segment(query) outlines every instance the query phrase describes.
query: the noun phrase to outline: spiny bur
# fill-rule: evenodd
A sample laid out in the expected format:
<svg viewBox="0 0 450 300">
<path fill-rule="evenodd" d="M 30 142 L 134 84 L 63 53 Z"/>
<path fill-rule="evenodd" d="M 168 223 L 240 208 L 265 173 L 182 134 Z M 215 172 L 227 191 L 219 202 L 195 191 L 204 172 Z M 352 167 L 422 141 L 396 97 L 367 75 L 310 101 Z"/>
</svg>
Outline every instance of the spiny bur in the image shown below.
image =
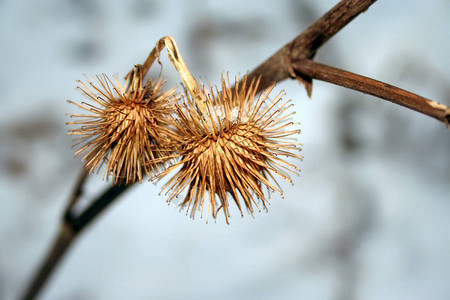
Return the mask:
<svg viewBox="0 0 450 300">
<path fill-rule="evenodd" d="M 104 74 L 96 77 L 96 84 L 88 79 L 88 84 L 78 81 L 80 90 L 90 101 L 79 104 L 69 100 L 73 104 L 88 112 L 87 114 L 72 114 L 70 117 L 80 119 L 66 124 L 79 126 L 70 130 L 68 134 L 77 136 L 74 140 L 79 148 L 76 152 L 76 156 L 82 156 L 86 167 L 91 173 L 98 169 L 102 164 L 106 164 L 105 174 L 106 180 L 111 176 L 115 184 L 124 184 L 128 185 L 142 181 L 145 175 L 153 176 L 162 169 L 166 162 L 159 158 L 169 156 L 170 150 L 165 147 L 170 131 L 165 122 L 166 116 L 170 111 L 170 105 L 167 100 L 174 97 L 175 89 L 163 92 L 162 88 L 165 81 L 160 78 L 154 81 L 149 80 L 143 85 L 143 75 L 138 64 L 128 77 L 125 87 L 120 84 L 116 76 L 112 80 Z"/>
<path fill-rule="evenodd" d="M 301 149 L 301 144 L 295 142 L 295 137 L 300 131 L 294 128 L 298 124 L 291 122 L 290 117 L 295 113 L 290 111 L 293 105 L 290 101 L 283 101 L 280 93 L 270 100 L 269 95 L 275 86 L 272 86 L 256 97 L 259 79 L 248 84 L 246 75 L 240 84 L 236 77 L 235 87 L 231 88 L 229 81 L 222 77 L 222 90 L 203 88 L 203 97 L 206 101 L 201 111 L 187 92 L 181 104 L 175 105 L 175 113 L 173 117 L 173 125 L 178 133 L 177 137 L 171 141 L 180 149 L 175 155 L 180 157 L 179 161 L 157 175 L 159 179 L 176 170 L 176 172 L 163 187 L 169 195 L 168 202 L 181 195 L 185 195 L 180 206 L 190 210 L 192 219 L 198 209 L 202 215 L 205 210 L 207 216 L 211 210 L 213 218 L 216 219 L 219 211 L 223 211 L 227 224 L 229 216 L 229 195 L 233 199 L 241 213 L 244 206 L 251 215 L 256 210 L 267 209 L 267 199 L 264 191 L 264 187 L 282 195 L 282 191 L 275 179 L 274 174 L 292 183 L 288 173 L 298 174 L 300 170 L 293 164 L 283 159 L 283 157 L 303 159 L 298 153 Z"/>
</svg>

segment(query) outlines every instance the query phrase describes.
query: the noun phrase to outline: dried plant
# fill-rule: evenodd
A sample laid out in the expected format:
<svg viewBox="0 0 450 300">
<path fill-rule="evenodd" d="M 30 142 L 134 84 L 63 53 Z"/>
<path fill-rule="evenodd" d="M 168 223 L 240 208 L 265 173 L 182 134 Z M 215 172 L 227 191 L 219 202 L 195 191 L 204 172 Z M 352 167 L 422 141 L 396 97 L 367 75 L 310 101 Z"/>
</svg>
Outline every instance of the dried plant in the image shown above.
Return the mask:
<svg viewBox="0 0 450 300">
<path fill-rule="evenodd" d="M 69 134 L 77 136 L 75 146 L 80 146 L 76 153 L 77 156 L 83 156 L 86 168 L 92 173 L 106 162 L 105 178 L 112 176 L 115 184 L 130 184 L 142 181 L 145 174 L 152 176 L 159 171 L 165 161 L 160 159 L 156 162 L 157 158 L 167 156 L 169 150 L 164 147 L 170 130 L 165 124 L 166 114 L 170 112 L 168 100 L 174 96 L 175 88 L 162 93 L 164 81 L 160 78 L 154 81 L 150 80 L 143 85 L 143 76 L 141 67 L 137 65 L 129 75 L 125 87 L 121 85 L 116 77 L 112 80 L 105 75 L 96 76 L 97 85 L 90 81 L 86 85 L 79 80 L 79 88 L 93 103 L 81 103 L 69 102 L 89 112 L 89 114 L 72 114 L 71 117 L 80 118 L 81 120 L 66 124 L 81 126 L 70 130 Z"/>
<path fill-rule="evenodd" d="M 183 207 L 187 206 L 187 213 L 191 208 L 191 216 L 194 217 L 196 210 L 201 208 L 203 213 L 206 198 L 208 204 L 207 211 L 211 210 L 215 219 L 219 210 L 223 209 L 227 223 L 229 215 L 227 196 L 231 195 L 242 215 L 241 199 L 249 213 L 254 214 L 253 204 L 260 210 L 253 195 L 262 201 L 262 208 L 266 209 L 267 200 L 262 189 L 263 185 L 281 195 L 283 194 L 271 173 L 274 173 L 289 181 L 289 177 L 284 170 L 298 170 L 295 166 L 280 159 L 277 155 L 301 158 L 299 154 L 292 154 L 288 150 L 299 150 L 298 145 L 289 138 L 300 130 L 286 130 L 293 122 L 284 124 L 292 113 L 282 116 L 292 105 L 288 101 L 275 111 L 274 107 L 282 102 L 280 93 L 269 104 L 265 103 L 273 87 L 262 93 L 256 102 L 254 101 L 258 90 L 259 78 L 248 85 L 245 76 L 242 84 L 236 77 L 236 84 L 234 89 L 222 78 L 222 92 L 202 88 L 191 74 L 182 57 L 173 38 L 167 35 L 159 40 L 143 65 L 144 72 L 149 69 L 165 46 L 169 58 L 181 77 L 185 88 L 184 102 L 180 105 L 175 104 L 175 114 L 170 122 L 177 132 L 170 137 L 170 149 L 182 149 L 162 159 L 174 158 L 180 160 L 156 176 L 160 179 L 181 166 L 180 170 L 172 177 L 164 187 L 171 195 L 168 200 L 170 202 L 188 187 L 188 193 L 181 205 Z M 220 200 L 216 204 L 216 195 Z M 268 180 L 274 179 L 274 184 Z"/>
<path fill-rule="evenodd" d="M 323 80 L 384 99 L 434 118 L 450 128 L 450 107 L 379 81 L 314 62 L 315 55 L 322 45 L 360 14 L 368 9 L 377 0 L 342 0 L 304 31 L 256 68 L 233 88 L 222 80 L 222 91 L 201 89 L 187 68 L 179 53 L 174 40 L 170 37 L 160 39 L 142 66 L 138 66 L 127 75 L 126 89 L 122 87 L 116 78 L 114 82 L 105 76 L 97 77 L 99 88 L 89 81 L 89 86 L 81 83 L 80 89 L 92 100 L 94 104 L 70 102 L 91 113 L 72 115 L 83 120 L 68 123 L 82 127 L 71 130 L 70 134 L 79 135 L 77 155 L 83 155 L 88 171 L 93 171 L 106 161 L 106 176 L 113 175 L 115 183 L 96 199 L 81 213 L 75 213 L 75 205 L 81 196 L 87 173 L 82 174 L 66 207 L 60 231 L 50 252 L 28 287 L 22 299 L 35 299 L 50 275 L 79 233 L 109 205 L 131 186 L 120 183 L 131 184 L 142 179 L 144 174 L 155 175 L 166 160 L 177 157 L 181 159 L 157 176 L 161 178 L 180 168 L 164 187 L 172 192 L 169 201 L 188 189 L 182 204 L 194 216 L 197 209 L 204 208 L 206 198 L 214 219 L 222 208 L 227 222 L 229 216 L 227 194 L 231 195 L 242 214 L 242 205 L 252 214 L 254 205 L 258 209 L 257 199 L 265 209 L 267 202 L 263 186 L 282 194 L 273 174 L 277 174 L 290 182 L 287 172 L 296 173 L 299 169 L 277 156 L 284 156 L 301 159 L 301 155 L 290 152 L 301 149 L 290 138 L 298 132 L 289 121 L 291 102 L 282 102 L 280 93 L 271 101 L 268 97 L 274 84 L 288 78 L 297 78 L 304 86 L 311 97 L 313 79 Z M 176 105 L 172 116 L 164 99 L 174 96 L 174 91 L 161 92 L 163 80 L 142 84 L 143 78 L 164 47 L 181 77 L 187 93 L 182 103 Z M 255 101 L 255 94 L 266 89 Z M 170 151 L 174 146 L 179 147 L 179 151 Z"/>
<path fill-rule="evenodd" d="M 282 156 L 301 159 L 300 155 L 290 151 L 301 151 L 301 145 L 295 142 L 295 136 L 301 131 L 290 128 L 295 124 L 289 120 L 294 113 L 289 111 L 293 104 L 289 101 L 283 101 L 279 92 L 272 101 L 268 98 L 274 87 L 273 85 L 256 97 L 259 79 L 247 84 L 246 75 L 240 84 L 237 77 L 234 88 L 222 77 L 222 91 L 203 88 L 203 96 L 206 101 L 203 114 L 199 110 L 196 103 L 187 92 L 182 105 L 176 105 L 174 123 L 179 136 L 174 142 L 182 149 L 177 153 L 182 159 L 158 175 L 160 179 L 181 166 L 174 176 L 163 186 L 170 191 L 169 202 L 180 195 L 187 187 L 187 193 L 180 205 L 190 211 L 193 218 L 198 209 L 207 210 L 206 215 L 211 211 L 213 218 L 217 218 L 218 212 L 222 209 L 228 224 L 229 210 L 228 194 L 232 197 L 242 215 L 242 206 L 246 206 L 248 213 L 253 214 L 255 205 L 257 210 L 261 210 L 254 196 L 261 201 L 262 208 L 267 210 L 267 200 L 263 190 L 264 186 L 282 196 L 282 191 L 272 174 L 275 174 L 292 183 L 287 171 L 300 171 L 296 166 L 280 158 Z"/>
<path fill-rule="evenodd" d="M 82 126 L 69 132 L 73 135 L 80 135 L 76 139 L 81 147 L 75 155 L 84 155 L 87 169 L 92 172 L 106 162 L 105 177 L 112 175 L 116 184 L 131 184 L 142 180 L 144 175 L 163 177 L 178 167 L 183 166 L 164 187 L 173 190 L 169 202 L 189 186 L 189 191 L 181 206 L 192 207 L 191 214 L 193 218 L 198 207 L 204 208 L 207 197 L 208 208 L 215 219 L 219 210 L 223 209 L 228 224 L 228 193 L 232 197 L 242 214 L 241 200 L 249 212 L 253 214 L 254 206 L 260 211 L 254 196 L 261 200 L 262 208 L 267 209 L 267 200 L 263 190 L 263 185 L 281 195 L 281 189 L 272 174 L 276 174 L 291 182 L 286 170 L 295 172 L 298 168 L 277 156 L 282 155 L 289 157 L 302 158 L 297 154 L 292 154 L 289 150 L 301 150 L 291 137 L 300 130 L 287 130 L 293 123 L 287 121 L 294 112 L 284 115 L 292 105 L 289 100 L 276 109 L 282 101 L 280 92 L 271 103 L 266 103 L 273 86 L 256 98 L 259 79 L 247 84 L 246 75 L 241 85 L 237 77 L 234 89 L 222 78 L 222 91 L 201 89 L 184 62 L 172 37 L 165 37 L 159 40 L 143 67 L 137 66 L 127 75 L 128 87 L 123 89 L 116 77 L 114 83 L 105 75 L 97 77 L 98 87 L 89 81 L 90 87 L 80 81 L 80 90 L 98 105 L 72 103 L 92 113 L 71 115 L 84 119 L 67 124 Z M 171 109 L 166 100 L 174 95 L 174 90 L 161 93 L 162 81 L 157 81 L 154 85 L 150 80 L 142 87 L 143 77 L 164 46 L 167 47 L 169 58 L 179 72 L 185 87 L 184 104 L 176 104 L 176 99 L 172 99 L 175 107 L 174 115 L 170 115 Z M 161 167 L 166 161 L 182 158 L 166 170 Z M 216 204 L 216 195 L 221 202 Z"/>
</svg>

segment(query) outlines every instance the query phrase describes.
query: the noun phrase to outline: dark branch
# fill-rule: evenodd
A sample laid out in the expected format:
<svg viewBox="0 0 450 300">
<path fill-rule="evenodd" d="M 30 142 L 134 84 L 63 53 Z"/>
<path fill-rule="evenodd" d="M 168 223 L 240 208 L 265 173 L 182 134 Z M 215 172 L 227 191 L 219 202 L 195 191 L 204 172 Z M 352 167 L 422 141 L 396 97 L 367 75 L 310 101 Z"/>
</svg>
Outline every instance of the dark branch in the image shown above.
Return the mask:
<svg viewBox="0 0 450 300">
<path fill-rule="evenodd" d="M 66 207 L 64 214 L 64 218 L 68 217 L 68 216 L 71 212 L 73 207 L 75 206 L 79 199 L 82 195 L 85 182 L 89 174 L 88 170 L 85 169 L 87 168 L 82 168 L 82 170 L 77 181 L 72 193 L 72 195 Z"/>
<path fill-rule="evenodd" d="M 90 206 L 82 213 L 76 217 L 72 211 L 73 205 L 69 205 L 64 217 L 59 234 L 54 242 L 48 255 L 28 287 L 24 295 L 21 299 L 27 300 L 36 298 L 44 285 L 67 251 L 72 243 L 80 235 L 78 234 L 107 207 L 131 186 L 120 185 L 120 186 L 113 185 L 109 188 L 100 196 L 92 202 Z M 82 174 L 75 187 L 73 195 L 69 203 L 73 204 L 75 200 L 81 195 L 81 183 L 85 182 L 87 172 Z"/>
<path fill-rule="evenodd" d="M 92 203 L 82 214 L 75 218 L 71 218 L 71 214 L 68 214 L 65 221 L 71 228 L 75 233 L 79 233 L 81 231 L 98 215 L 110 204 L 116 199 L 132 185 L 114 185 L 109 188 L 99 197 L 92 202 Z"/>
<path fill-rule="evenodd" d="M 50 251 L 40 267 L 39 272 L 35 274 L 35 276 L 22 297 L 23 300 L 35 299 L 60 261 L 64 255 L 74 239 L 74 235 L 72 231 L 67 226 L 62 226 L 59 233 L 50 249 Z"/>
</svg>

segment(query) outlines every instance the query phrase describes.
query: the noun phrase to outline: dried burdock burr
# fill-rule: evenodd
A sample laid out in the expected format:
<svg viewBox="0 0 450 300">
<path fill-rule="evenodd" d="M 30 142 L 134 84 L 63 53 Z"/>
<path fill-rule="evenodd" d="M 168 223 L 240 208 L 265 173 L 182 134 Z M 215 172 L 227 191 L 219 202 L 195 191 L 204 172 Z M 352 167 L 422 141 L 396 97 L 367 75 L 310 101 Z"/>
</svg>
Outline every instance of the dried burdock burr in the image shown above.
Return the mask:
<svg viewBox="0 0 450 300">
<path fill-rule="evenodd" d="M 88 112 L 87 114 L 72 114 L 70 117 L 80 119 L 66 124 L 79 126 L 70 130 L 68 134 L 77 136 L 74 140 L 79 148 L 76 152 L 76 156 L 82 156 L 86 167 L 91 173 L 98 169 L 102 164 L 106 164 L 105 178 L 112 177 L 115 184 L 131 184 L 142 181 L 145 175 L 152 176 L 160 170 L 166 161 L 158 159 L 169 155 L 168 149 L 164 147 L 170 131 L 165 123 L 165 115 L 170 113 L 168 99 L 174 96 L 175 88 L 165 92 L 161 91 L 165 80 L 160 78 L 156 80 L 150 80 L 143 84 L 144 76 L 141 65 L 137 65 L 128 75 L 124 87 L 114 75 L 113 81 L 105 75 L 96 76 L 96 83 L 89 80 L 87 84 L 78 81 L 80 90 L 90 101 L 79 104 L 69 100 L 73 104 Z"/>
<path fill-rule="evenodd" d="M 294 114 L 291 101 L 283 101 L 280 93 L 270 100 L 268 95 L 273 91 L 274 85 L 256 97 L 259 79 L 248 83 L 245 75 L 241 84 L 236 77 L 235 87 L 231 88 L 228 80 L 222 77 L 222 91 L 211 88 L 202 90 L 202 98 L 206 100 L 201 111 L 193 98 L 187 92 L 182 104 L 175 105 L 175 114 L 173 123 L 178 134 L 177 139 L 172 140 L 180 149 L 176 155 L 180 157 L 179 161 L 157 175 L 159 179 L 175 172 L 163 187 L 169 195 L 168 203 L 182 194 L 184 198 L 179 206 L 191 212 L 191 218 L 195 216 L 197 210 L 201 210 L 201 216 L 206 210 L 206 216 L 211 211 L 213 218 L 216 219 L 219 211 L 223 211 L 227 224 L 229 216 L 229 197 L 233 199 L 241 213 L 244 206 L 252 216 L 255 210 L 267 209 L 267 189 L 282 195 L 282 191 L 275 179 L 276 175 L 292 183 L 288 173 L 298 174 L 300 170 L 293 164 L 283 159 L 284 157 L 302 159 L 298 153 L 301 149 L 301 144 L 295 142 L 295 136 L 300 132 L 290 118 Z"/>
</svg>

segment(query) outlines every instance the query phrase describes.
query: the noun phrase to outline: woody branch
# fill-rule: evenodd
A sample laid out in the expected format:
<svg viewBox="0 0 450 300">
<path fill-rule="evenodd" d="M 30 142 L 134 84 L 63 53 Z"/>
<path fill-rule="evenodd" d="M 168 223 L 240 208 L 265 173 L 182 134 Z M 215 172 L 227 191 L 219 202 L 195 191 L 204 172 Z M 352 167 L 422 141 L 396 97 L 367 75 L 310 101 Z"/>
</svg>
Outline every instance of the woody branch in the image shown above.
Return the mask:
<svg viewBox="0 0 450 300">
<path fill-rule="evenodd" d="M 343 0 L 334 7 L 293 40 L 284 46 L 249 74 L 249 80 L 261 75 L 262 77 L 259 89 L 264 89 L 274 82 L 278 82 L 288 78 L 295 78 L 303 84 L 310 98 L 312 93 L 312 78 L 322 80 L 381 98 L 437 119 L 450 128 L 450 107 L 382 82 L 356 74 L 314 62 L 313 59 L 318 49 L 335 34 L 358 15 L 368 9 L 376 0 Z"/>
</svg>

